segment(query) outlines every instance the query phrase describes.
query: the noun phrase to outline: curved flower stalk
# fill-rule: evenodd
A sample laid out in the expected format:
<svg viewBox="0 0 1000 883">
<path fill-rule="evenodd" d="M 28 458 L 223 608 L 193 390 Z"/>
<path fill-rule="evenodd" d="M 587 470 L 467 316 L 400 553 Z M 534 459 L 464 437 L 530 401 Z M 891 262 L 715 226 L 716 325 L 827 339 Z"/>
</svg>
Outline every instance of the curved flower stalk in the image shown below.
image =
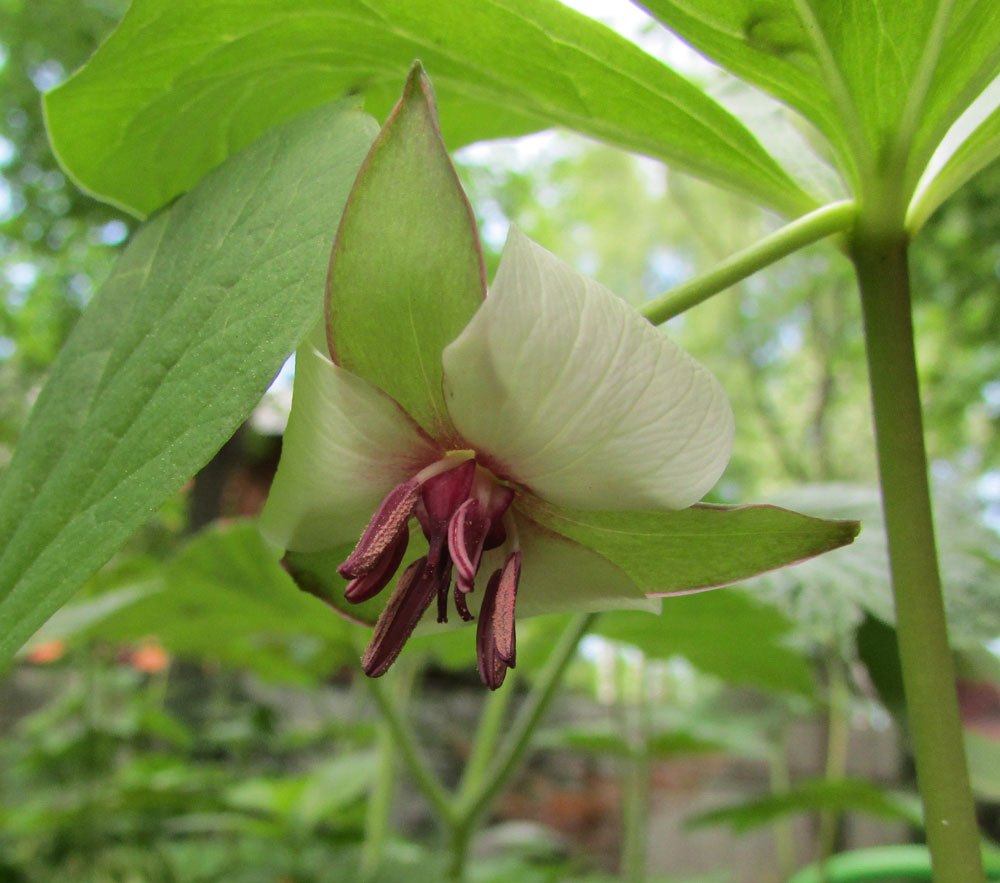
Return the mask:
<svg viewBox="0 0 1000 883">
<path fill-rule="evenodd" d="M 734 421 L 727 397 L 711 373 L 615 296 L 512 228 L 490 294 L 484 297 L 482 258 L 472 216 L 440 138 L 428 83 L 415 67 L 400 102 L 372 149 L 345 210 L 331 262 L 325 320 L 298 352 L 293 403 L 281 463 L 262 519 L 266 534 L 288 551 L 285 564 L 301 585 L 342 610 L 356 607 L 359 619 L 372 619 L 371 604 L 382 607 L 361 665 L 371 677 L 384 674 L 434 601 L 438 623 L 446 621 L 451 604 L 461 620 L 477 619 L 476 651 L 482 681 L 495 690 L 516 661 L 515 617 L 544 612 L 625 608 L 658 609 L 657 595 L 712 587 L 849 542 L 857 527 L 768 509 L 690 509 L 716 482 L 731 454 Z M 717 546 L 738 533 L 745 548 Z"/>
</svg>

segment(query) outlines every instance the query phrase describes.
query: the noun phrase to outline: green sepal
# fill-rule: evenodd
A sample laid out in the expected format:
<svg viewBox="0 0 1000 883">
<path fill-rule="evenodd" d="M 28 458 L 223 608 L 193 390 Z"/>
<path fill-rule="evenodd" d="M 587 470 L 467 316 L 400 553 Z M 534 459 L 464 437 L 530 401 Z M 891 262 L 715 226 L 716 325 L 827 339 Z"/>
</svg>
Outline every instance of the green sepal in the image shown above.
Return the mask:
<svg viewBox="0 0 1000 883">
<path fill-rule="evenodd" d="M 458 441 L 443 398 L 441 351 L 465 326 L 485 298 L 485 269 L 474 216 L 443 143 L 429 83 L 417 63 L 411 70 L 402 97 L 373 146 L 357 178 L 342 219 L 333 251 L 328 284 L 327 317 L 331 354 L 337 363 L 388 393 L 426 431 L 437 439 Z"/>
<path fill-rule="evenodd" d="M 859 522 L 820 519 L 773 506 L 715 506 L 703 504 L 672 512 L 595 511 L 559 508 L 533 498 L 521 505 L 537 522 L 598 552 L 624 570 L 643 591 L 652 594 L 671 594 L 722 586 L 806 559 L 852 542 L 860 528 Z"/>
</svg>

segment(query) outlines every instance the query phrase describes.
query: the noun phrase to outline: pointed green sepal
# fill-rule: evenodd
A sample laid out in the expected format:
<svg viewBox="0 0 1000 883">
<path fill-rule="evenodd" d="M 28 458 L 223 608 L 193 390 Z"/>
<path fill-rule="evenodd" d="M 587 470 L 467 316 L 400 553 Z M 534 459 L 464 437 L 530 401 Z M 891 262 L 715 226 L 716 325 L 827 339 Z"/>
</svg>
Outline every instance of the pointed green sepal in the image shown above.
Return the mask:
<svg viewBox="0 0 1000 883">
<path fill-rule="evenodd" d="M 442 349 L 462 331 L 485 297 L 485 272 L 474 217 L 442 140 L 430 85 L 418 63 L 413 65 L 401 100 L 387 121 L 359 173 L 340 225 L 332 257 L 328 286 L 327 315 L 331 353 L 338 364 L 370 382 L 394 398 L 421 427 L 436 438 L 447 441 L 455 436 L 442 394 Z"/>
<path fill-rule="evenodd" d="M 859 522 L 821 519 L 768 505 L 728 507 L 701 505 L 675 512 L 593 511 L 559 508 L 535 500 L 523 509 L 540 524 L 594 550 L 621 568 L 644 592 L 653 595 L 677 594 L 728 585 L 766 571 L 789 565 L 852 542 L 860 528 Z"/>
</svg>

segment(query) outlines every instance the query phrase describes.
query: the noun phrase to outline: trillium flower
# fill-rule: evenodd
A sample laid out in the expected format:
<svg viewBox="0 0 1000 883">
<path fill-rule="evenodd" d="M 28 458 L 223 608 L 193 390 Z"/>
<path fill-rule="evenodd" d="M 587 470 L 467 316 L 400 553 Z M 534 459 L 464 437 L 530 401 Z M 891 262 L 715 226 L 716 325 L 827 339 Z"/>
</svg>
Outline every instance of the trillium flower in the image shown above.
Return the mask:
<svg viewBox="0 0 1000 883">
<path fill-rule="evenodd" d="M 659 609 L 659 595 L 709 588 L 848 542 L 854 529 L 815 529 L 818 521 L 790 542 L 786 526 L 739 510 L 687 510 L 713 486 L 732 453 L 733 417 L 726 395 L 711 373 L 621 300 L 512 228 L 492 287 L 485 299 L 481 253 L 472 216 L 440 137 L 428 84 L 417 68 L 358 176 L 342 220 L 332 258 L 325 319 L 298 351 L 293 403 L 278 471 L 261 521 L 266 535 L 286 550 L 285 564 L 300 585 L 343 611 L 382 603 L 361 667 L 372 677 L 386 672 L 422 619 L 475 620 L 478 669 L 484 684 L 496 690 L 516 661 L 515 617 L 566 610 Z M 740 542 L 756 544 L 750 558 L 724 561 L 728 533 L 718 518 L 737 519 Z"/>
<path fill-rule="evenodd" d="M 294 402 L 282 459 L 264 518 L 273 537 L 290 550 L 312 551 L 361 537 L 340 568 L 349 602 L 367 601 L 390 584 L 407 551 L 411 522 L 418 524 L 428 550 L 405 568 L 376 626 L 362 665 L 369 675 L 380 675 L 388 668 L 428 607 L 436 600 L 438 621 L 446 620 L 450 594 L 459 617 L 470 620 L 469 596 L 481 591 L 477 635 L 479 669 L 484 682 L 495 689 L 515 662 L 514 614 L 519 607 L 541 612 L 549 593 L 569 592 L 606 606 L 649 606 L 640 590 L 623 591 L 584 547 L 538 524 L 527 512 L 543 504 L 601 509 L 681 509 L 699 500 L 723 471 L 732 448 L 733 418 L 726 396 L 712 374 L 597 282 L 590 281 L 512 227 L 493 288 L 467 326 L 442 352 L 443 394 L 451 424 L 445 433 L 432 436 L 382 391 L 337 366 L 318 337 L 298 354 Z M 574 556 L 583 564 L 558 574 Z"/>
</svg>

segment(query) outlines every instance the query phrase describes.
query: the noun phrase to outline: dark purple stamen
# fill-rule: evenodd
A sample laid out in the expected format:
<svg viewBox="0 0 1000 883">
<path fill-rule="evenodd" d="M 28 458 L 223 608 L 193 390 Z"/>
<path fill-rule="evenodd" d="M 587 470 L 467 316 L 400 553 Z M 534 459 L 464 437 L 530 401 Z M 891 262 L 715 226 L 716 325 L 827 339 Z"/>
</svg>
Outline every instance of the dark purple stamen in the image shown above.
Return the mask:
<svg viewBox="0 0 1000 883">
<path fill-rule="evenodd" d="M 425 556 L 412 563 L 404 572 L 376 624 L 372 638 L 361 660 L 363 669 L 370 677 L 378 677 L 384 674 L 395 660 L 423 614 L 438 591 L 438 585 L 441 574 L 437 568 L 429 567 Z"/>
<path fill-rule="evenodd" d="M 369 600 L 380 592 L 389 582 L 395 574 L 405 553 L 409 538 L 408 526 L 404 523 L 391 542 L 383 551 L 373 568 L 365 574 L 350 581 L 345 590 L 345 599 L 352 603 L 359 603 Z"/>
<path fill-rule="evenodd" d="M 341 576 L 350 579 L 361 577 L 375 569 L 386 550 L 394 543 L 407 524 L 413 512 L 420 489 L 420 484 L 415 478 L 394 487 L 379 506 L 351 554 L 337 569 Z"/>
<path fill-rule="evenodd" d="M 482 603 L 477 630 L 477 660 L 482 682 L 492 690 L 498 689 L 503 683 L 507 669 L 515 667 L 516 656 L 514 611 L 520 572 L 521 555 L 518 550 L 508 556 L 502 568 L 495 571 L 490 578 Z"/>
<path fill-rule="evenodd" d="M 361 661 L 367 675 L 378 677 L 390 667 L 433 599 L 437 598 L 437 622 L 447 622 L 448 595 L 454 567 L 456 577 L 453 596 L 456 609 L 462 620 L 473 620 L 465 595 L 473 591 L 483 552 L 507 542 L 503 516 L 513 500 L 515 491 L 498 483 L 470 458 L 453 467 L 445 459 L 392 489 L 379 506 L 349 558 L 337 570 L 350 580 L 344 598 L 358 604 L 377 595 L 388 583 L 404 557 L 409 537 L 407 522 L 412 515 L 417 517 L 428 543 L 428 554 L 406 568 L 375 626 L 373 637 Z M 491 579 L 483 600 L 477 636 L 479 666 L 484 682 L 494 690 L 502 683 L 507 669 L 514 666 L 514 606 L 520 567 L 520 552 L 513 552 Z"/>
</svg>

